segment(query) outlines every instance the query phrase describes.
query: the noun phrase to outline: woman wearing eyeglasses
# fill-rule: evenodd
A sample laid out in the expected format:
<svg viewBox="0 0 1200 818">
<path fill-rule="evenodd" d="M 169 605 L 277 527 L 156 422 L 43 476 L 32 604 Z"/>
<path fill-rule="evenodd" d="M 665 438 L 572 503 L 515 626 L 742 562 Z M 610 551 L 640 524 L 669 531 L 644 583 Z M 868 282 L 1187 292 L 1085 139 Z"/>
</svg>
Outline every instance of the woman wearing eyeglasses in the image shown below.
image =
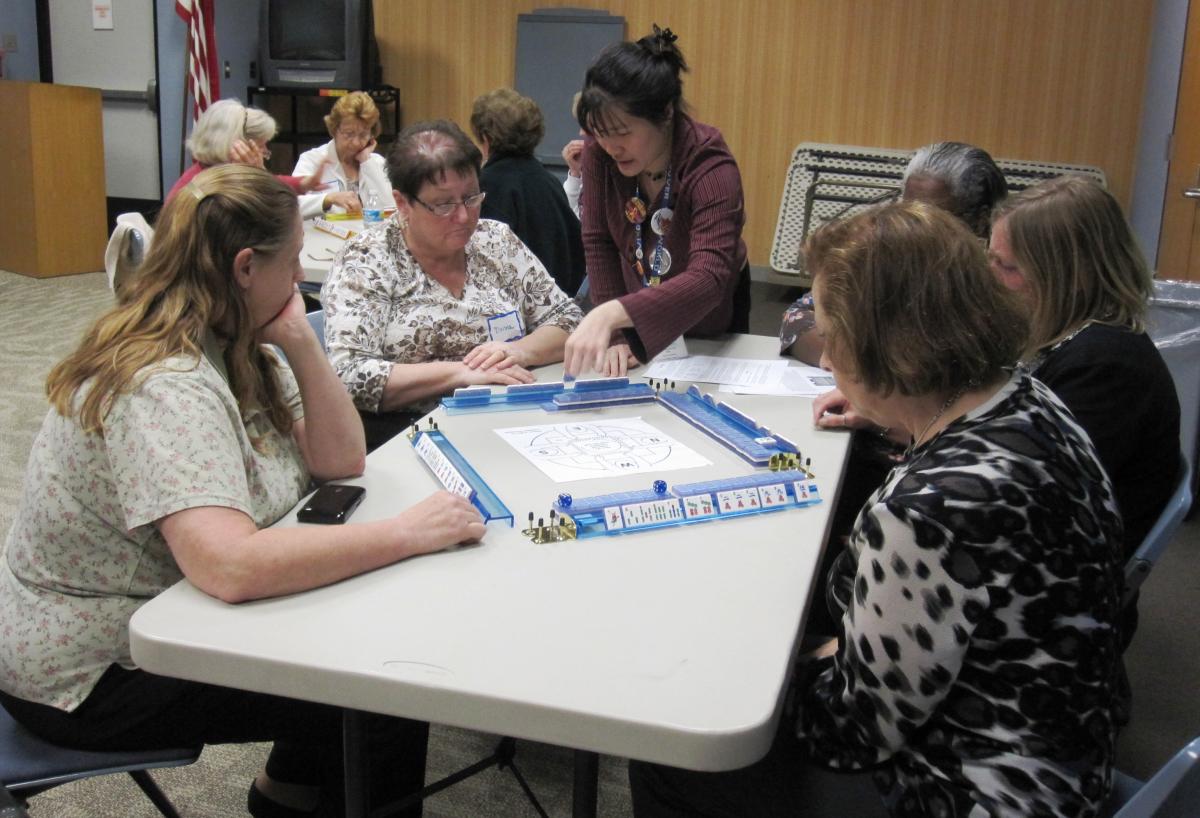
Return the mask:
<svg viewBox="0 0 1200 818">
<path fill-rule="evenodd" d="M 324 188 L 300 197 L 302 218 L 313 218 L 325 212 L 360 212 L 373 192 L 380 208 L 390 206 L 392 197 L 384 157 L 375 152 L 380 126 L 378 109 L 367 92 L 357 91 L 340 97 L 324 120 L 332 140 L 324 145 L 304 152 L 298 159 L 294 172 L 295 176 L 307 176 L 317 172 L 325 162 L 321 177 Z"/>
<path fill-rule="evenodd" d="M 533 382 L 532 368 L 561 360 L 565 341 L 582 317 L 578 306 L 559 288 L 539 260 L 505 224 L 478 217 L 484 197 L 479 181 L 482 153 L 455 123 L 439 120 L 410 125 L 397 138 L 387 162 L 398 214 L 381 229 L 369 230 L 349 240 L 336 258 L 322 290 L 329 358 L 363 415 L 370 448 L 404 428 L 414 415 L 431 409 L 435 399 L 463 386 L 489 384 L 509 385 Z"/>
</svg>

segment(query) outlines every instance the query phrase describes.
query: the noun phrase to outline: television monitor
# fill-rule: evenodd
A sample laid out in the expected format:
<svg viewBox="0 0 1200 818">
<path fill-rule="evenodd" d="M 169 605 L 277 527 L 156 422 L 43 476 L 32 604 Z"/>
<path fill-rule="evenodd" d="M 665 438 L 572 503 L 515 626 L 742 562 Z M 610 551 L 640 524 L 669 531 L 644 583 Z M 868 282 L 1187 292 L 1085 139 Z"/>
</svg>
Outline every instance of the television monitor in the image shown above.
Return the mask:
<svg viewBox="0 0 1200 818">
<path fill-rule="evenodd" d="M 260 0 L 260 84 L 266 87 L 293 87 L 359 89 L 373 87 L 381 83 L 371 0 Z"/>
</svg>

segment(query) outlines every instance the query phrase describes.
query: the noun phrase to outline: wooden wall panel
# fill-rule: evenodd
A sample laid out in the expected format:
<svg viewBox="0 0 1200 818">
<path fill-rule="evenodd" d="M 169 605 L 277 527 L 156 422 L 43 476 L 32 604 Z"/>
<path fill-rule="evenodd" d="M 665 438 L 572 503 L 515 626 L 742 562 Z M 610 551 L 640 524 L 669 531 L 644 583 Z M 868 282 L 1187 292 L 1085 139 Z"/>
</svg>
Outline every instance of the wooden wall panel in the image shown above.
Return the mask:
<svg viewBox="0 0 1200 818">
<path fill-rule="evenodd" d="M 747 238 L 753 264 L 767 264 L 787 164 L 796 145 L 804 140 L 907 149 L 946 138 L 972 142 L 1006 158 L 1093 164 L 1103 167 L 1119 200 L 1129 202 L 1154 0 L 653 0 L 571 0 L 563 5 L 603 9 L 627 18 L 627 37 L 640 37 L 655 22 L 673 29 L 693 70 L 685 79 L 685 95 L 698 119 L 720 127 L 738 159 L 744 179 L 748 213 Z M 377 0 L 375 7 L 385 80 L 400 88 L 405 122 L 446 116 L 466 125 L 474 96 L 513 81 L 517 15 L 551 4 L 517 0 Z"/>
</svg>

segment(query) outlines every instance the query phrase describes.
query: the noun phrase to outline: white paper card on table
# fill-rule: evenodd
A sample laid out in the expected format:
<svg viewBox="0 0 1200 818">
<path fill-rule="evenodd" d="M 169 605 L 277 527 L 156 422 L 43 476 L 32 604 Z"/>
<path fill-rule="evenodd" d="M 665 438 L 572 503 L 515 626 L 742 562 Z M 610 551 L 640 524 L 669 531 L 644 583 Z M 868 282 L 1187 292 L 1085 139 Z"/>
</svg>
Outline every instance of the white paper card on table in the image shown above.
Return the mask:
<svg viewBox="0 0 1200 818">
<path fill-rule="evenodd" d="M 776 384 L 788 366 L 787 360 L 766 360 L 740 359 L 695 355 L 684 359 L 665 361 L 656 361 L 649 366 L 644 377 L 670 380 L 743 385 L 753 385 Z"/>
<path fill-rule="evenodd" d="M 493 431 L 556 483 L 627 474 L 655 473 L 711 465 L 708 459 L 638 417 L 502 428 Z"/>
<path fill-rule="evenodd" d="M 673 341 L 657 355 L 651 360 L 651 366 L 658 362 L 668 361 L 682 359 L 688 357 L 688 351 L 682 334 Z"/>
<path fill-rule="evenodd" d="M 776 384 L 765 383 L 752 385 L 722 385 L 717 391 L 724 393 L 806 397 L 815 397 L 831 390 L 836 386 L 833 376 L 828 372 L 817 367 L 803 366 L 790 366 L 781 371 L 781 377 Z"/>
</svg>

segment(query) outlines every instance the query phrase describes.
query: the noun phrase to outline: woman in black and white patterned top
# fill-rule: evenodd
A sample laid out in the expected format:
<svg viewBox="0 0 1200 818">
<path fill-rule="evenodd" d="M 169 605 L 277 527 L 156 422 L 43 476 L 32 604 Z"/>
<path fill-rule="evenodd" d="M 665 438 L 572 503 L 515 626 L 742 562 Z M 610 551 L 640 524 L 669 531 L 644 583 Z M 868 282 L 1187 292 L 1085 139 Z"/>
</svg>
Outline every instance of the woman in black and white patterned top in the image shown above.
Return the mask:
<svg viewBox="0 0 1200 818">
<path fill-rule="evenodd" d="M 842 614 L 840 637 L 802 657 L 777 743 L 764 761 L 743 770 L 707 775 L 636 763 L 630 766 L 637 815 L 704 815 L 1091 816 L 1100 811 L 1110 789 L 1121 529 L 1111 486 L 1087 437 L 1054 395 L 1038 381 L 1010 371 L 1026 340 L 1021 308 L 989 272 L 982 247 L 955 218 L 924 205 L 899 203 L 821 229 L 805 249 L 815 280 L 816 321 L 825 341 L 824 363 L 858 411 L 881 426 L 903 429 L 911 439 L 909 452 L 863 509 L 832 579 L 830 596 Z M 868 771 L 883 799 L 869 797 L 868 775 L 831 775 L 828 770 Z"/>
</svg>

